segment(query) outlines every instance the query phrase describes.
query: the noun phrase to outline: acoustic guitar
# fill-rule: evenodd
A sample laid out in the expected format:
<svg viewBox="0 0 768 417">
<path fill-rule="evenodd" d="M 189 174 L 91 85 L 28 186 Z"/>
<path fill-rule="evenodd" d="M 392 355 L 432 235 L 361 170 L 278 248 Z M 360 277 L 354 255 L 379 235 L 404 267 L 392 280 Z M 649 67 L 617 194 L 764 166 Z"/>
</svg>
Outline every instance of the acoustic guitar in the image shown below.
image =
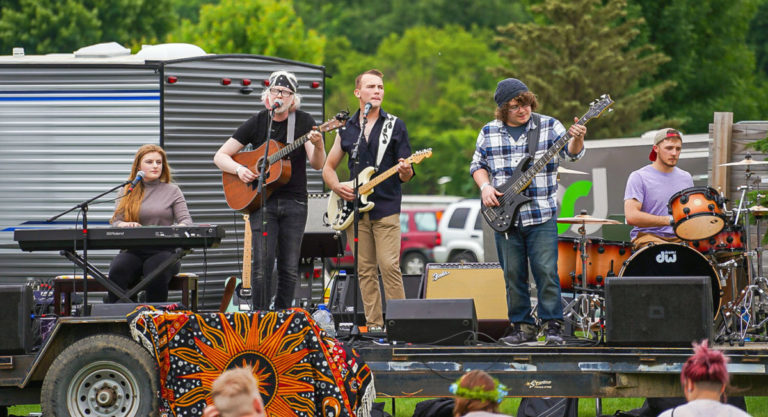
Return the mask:
<svg viewBox="0 0 768 417">
<path fill-rule="evenodd" d="M 258 180 L 246 184 L 235 174 L 222 172 L 222 183 L 227 204 L 234 210 L 245 212 L 251 212 L 260 207 L 278 187 L 288 182 L 291 176 L 291 164 L 288 158 L 289 154 L 303 145 L 309 139 L 310 132 L 286 145 L 269 138 L 269 153 L 267 157 L 267 167 L 263 185 L 262 193 L 257 192 Z M 267 143 L 264 143 L 255 150 L 246 152 L 241 152 L 233 156 L 233 160 L 259 175 L 265 155 Z M 320 126 L 317 130 L 323 133 L 337 129 L 344 125 L 349 117 L 348 112 L 344 111 L 338 113 L 335 117 Z"/>
</svg>

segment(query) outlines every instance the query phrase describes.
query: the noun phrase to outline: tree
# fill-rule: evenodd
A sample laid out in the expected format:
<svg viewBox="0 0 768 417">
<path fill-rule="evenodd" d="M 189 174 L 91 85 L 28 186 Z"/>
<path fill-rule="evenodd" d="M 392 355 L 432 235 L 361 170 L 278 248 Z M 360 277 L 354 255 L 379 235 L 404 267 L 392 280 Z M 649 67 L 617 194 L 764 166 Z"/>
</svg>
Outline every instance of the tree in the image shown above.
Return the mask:
<svg viewBox="0 0 768 417">
<path fill-rule="evenodd" d="M 535 23 L 511 24 L 500 29 L 501 54 L 505 59 L 505 65 L 496 67 L 494 72 L 501 78 L 514 77 L 523 80 L 538 97 L 542 112 L 556 117 L 568 127 L 574 116 L 581 116 L 587 109 L 586 103 L 608 92 L 615 101 L 614 111 L 605 122 L 590 124 L 589 138 L 620 137 L 639 133 L 669 122 L 660 117 L 643 121 L 641 115 L 674 83 L 661 81 L 653 83 L 644 82 L 667 58 L 649 45 L 633 46 L 632 42 L 639 34 L 643 19 L 627 17 L 626 0 L 549 0 L 530 8 L 536 18 Z"/>
<path fill-rule="evenodd" d="M 100 42 L 113 41 L 127 45 L 137 44 L 141 39 L 158 39 L 164 36 L 171 28 L 175 20 L 175 16 L 170 6 L 170 0 L 20 0 L 4 2 L 0 13 L 0 48 L 8 51 L 15 46 L 23 46 L 28 54 L 35 54 L 73 51 L 81 47 Z"/>
<path fill-rule="evenodd" d="M 323 64 L 326 39 L 313 30 L 306 30 L 303 21 L 296 16 L 291 1 L 263 0 L 223 0 L 217 4 L 207 4 L 202 6 L 198 24 L 185 19 L 179 28 L 169 36 L 169 41 L 194 43 L 210 53 L 247 53 L 274 56 L 317 64 Z"/>
<path fill-rule="evenodd" d="M 418 0 L 383 0 L 372 2 L 363 2 L 352 0 L 339 0 L 331 2 L 324 0 L 294 0 L 297 14 L 302 17 L 309 27 L 316 28 L 328 37 L 345 37 L 350 40 L 352 48 L 360 53 L 373 54 L 381 42 L 393 34 L 400 36 L 410 27 L 423 26 L 441 28 L 457 25 L 469 31 L 474 27 L 491 29 L 511 21 L 522 21 L 528 18 L 525 9 L 525 0 Z"/>
<path fill-rule="evenodd" d="M 357 109 L 358 103 L 353 94 L 355 77 L 366 69 L 377 68 L 384 73 L 385 94 L 383 109 L 401 117 L 407 125 L 413 150 L 433 147 L 433 157 L 424 161 L 417 169 L 419 177 L 405 187 L 408 193 L 434 193 L 438 191 L 437 178 L 448 175 L 455 179 L 447 185 L 447 192 L 463 194 L 470 189 L 465 185 L 471 182 L 468 168 L 477 135 L 476 126 L 467 127 L 462 120 L 474 91 L 485 91 L 485 103 L 493 103 L 487 92 L 492 89 L 496 81 L 486 69 L 501 64 L 498 55 L 491 49 L 493 34 L 490 30 L 467 31 L 457 25 L 449 25 L 442 29 L 421 26 L 410 28 L 401 36 L 393 34 L 381 43 L 375 55 L 371 56 L 351 52 L 338 65 L 339 74 L 329 81 L 330 97 L 325 106 L 331 112 L 345 108 Z M 348 176 L 345 169 L 340 169 L 340 179 Z M 491 118 L 493 109 L 486 104 Z"/>
<path fill-rule="evenodd" d="M 650 116 L 662 115 L 684 119 L 683 130 L 693 132 L 706 132 L 714 111 L 732 111 L 737 120 L 765 118 L 766 91 L 755 76 L 755 65 L 754 54 L 746 42 L 746 37 L 759 0 L 737 0 L 725 2 L 718 0 L 675 0 L 660 2 L 653 0 L 631 0 L 632 4 L 640 5 L 640 11 L 647 21 L 645 38 L 671 58 L 654 76 L 654 80 L 668 80 L 676 82 L 676 88 L 667 90 L 662 98 L 646 114 Z M 765 34 L 754 33 L 764 39 Z"/>
</svg>

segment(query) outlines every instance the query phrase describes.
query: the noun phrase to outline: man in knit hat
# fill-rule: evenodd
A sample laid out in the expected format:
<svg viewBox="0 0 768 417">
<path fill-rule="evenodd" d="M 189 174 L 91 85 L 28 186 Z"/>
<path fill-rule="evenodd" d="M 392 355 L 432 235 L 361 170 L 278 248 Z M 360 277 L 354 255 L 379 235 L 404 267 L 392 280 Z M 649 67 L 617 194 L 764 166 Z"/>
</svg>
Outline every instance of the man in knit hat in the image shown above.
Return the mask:
<svg viewBox="0 0 768 417">
<path fill-rule="evenodd" d="M 250 143 L 255 149 L 262 146 L 269 138 L 287 145 L 309 133 L 309 140 L 286 156 L 290 161 L 291 172 L 289 182 L 273 189 L 264 206 L 253 211 L 250 218 L 253 244 L 253 269 L 254 279 L 252 297 L 254 309 L 258 310 L 291 308 L 299 272 L 301 243 L 304 233 L 308 207 L 307 179 L 306 172 L 307 162 L 313 169 L 321 169 L 325 161 L 326 154 L 322 135 L 313 128 L 317 125 L 311 115 L 299 109 L 301 100 L 295 75 L 286 71 L 277 71 L 271 74 L 261 95 L 261 99 L 266 108 L 246 120 L 219 149 L 214 156 L 214 162 L 222 171 L 236 175 L 244 183 L 257 185 L 258 175 L 249 168 L 238 163 L 231 157 Z M 262 232 L 261 209 L 265 210 L 266 234 Z M 277 260 L 277 283 L 273 283 L 272 272 Z M 267 280 L 267 286 L 262 280 L 265 275 Z M 270 154 L 277 150 L 270 147 Z"/>
<path fill-rule="evenodd" d="M 538 317 L 545 326 L 546 344 L 564 344 L 561 334 L 563 316 L 559 280 L 557 269 L 556 180 L 559 158 L 575 161 L 584 155 L 585 126 L 575 123 L 567 131 L 571 138 L 566 146 L 552 158 L 522 193 L 533 200 L 522 205 L 508 232 L 495 234 L 497 251 L 504 274 L 507 290 L 508 315 L 512 328 L 511 334 L 501 339 L 504 344 L 515 345 L 536 342 L 538 331 L 531 308 L 528 272 L 529 261 L 536 284 L 538 300 Z M 494 120 L 486 124 L 479 133 L 470 171 L 480 191 L 483 205 L 491 207 L 498 206 L 502 194 L 497 188 L 508 181 L 518 167 L 519 162 L 529 154 L 538 159 L 559 139 L 566 135 L 566 129 L 559 121 L 549 116 L 534 113 L 538 106 L 536 97 L 521 80 L 509 78 L 499 82 L 494 97 L 497 107 Z"/>
<path fill-rule="evenodd" d="M 664 128 L 657 131 L 653 137 L 653 146 L 649 156 L 651 163 L 631 173 L 626 184 L 624 200 L 624 211 L 627 224 L 635 226 L 629 234 L 636 250 L 650 243 L 659 243 L 682 242 L 675 234 L 671 224 L 672 219 L 668 212 L 668 203 L 672 195 L 680 191 L 694 186 L 692 178 L 690 174 L 676 166 L 679 160 L 683 142 L 682 135 L 679 131 L 671 128 Z"/>
</svg>

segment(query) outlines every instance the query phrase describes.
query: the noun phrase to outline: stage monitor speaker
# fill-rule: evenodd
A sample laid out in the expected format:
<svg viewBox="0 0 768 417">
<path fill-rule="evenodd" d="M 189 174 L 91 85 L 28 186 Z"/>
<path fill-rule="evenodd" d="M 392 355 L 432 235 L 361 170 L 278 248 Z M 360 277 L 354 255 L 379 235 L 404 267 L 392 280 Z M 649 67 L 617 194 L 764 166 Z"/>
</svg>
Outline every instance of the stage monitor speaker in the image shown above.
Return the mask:
<svg viewBox="0 0 768 417">
<path fill-rule="evenodd" d="M 341 275 L 336 277 L 332 286 L 329 302 L 330 307 L 329 309 L 334 316 L 334 320 L 338 323 L 343 322 L 352 322 L 355 309 L 354 291 L 357 291 L 358 301 L 358 308 L 355 323 L 359 325 L 365 325 L 366 323 L 362 298 L 357 280 L 352 275 Z M 402 275 L 406 299 L 420 298 L 423 278 L 422 275 Z M 379 276 L 380 291 L 382 298 L 382 311 L 386 312 L 387 304 L 384 293 L 383 285 Z"/>
<path fill-rule="evenodd" d="M 33 290 L 31 286 L 23 284 L 5 285 L 0 285 L 0 296 L 3 301 L 0 305 L 0 317 L 2 317 L 4 322 L 4 336 L 0 338 L 0 353 L 6 354 L 23 353 L 30 352 L 32 347 L 32 318 L 34 304 L 33 297 Z"/>
<path fill-rule="evenodd" d="M 390 300 L 386 312 L 386 330 L 389 341 L 446 345 L 463 345 L 467 342 L 475 342 L 478 328 L 474 299 L 402 299 L 400 300 Z"/>
<path fill-rule="evenodd" d="M 426 299 L 445 299 L 472 298 L 477 309 L 476 313 L 479 323 L 480 332 L 487 334 L 494 339 L 502 337 L 509 327 L 506 286 L 502 271 L 499 263 L 433 263 L 426 266 L 424 284 Z"/>
<path fill-rule="evenodd" d="M 671 345 L 690 346 L 693 341 L 712 340 L 713 330 L 713 307 L 711 284 L 711 278 L 707 276 L 637 277 L 625 277 L 609 277 L 605 286 L 606 308 L 606 343 L 612 345 L 647 345 L 664 346 Z"/>
<path fill-rule="evenodd" d="M 324 218 L 326 211 L 329 194 L 325 194 L 309 194 L 308 199 L 308 205 L 307 220 L 300 250 L 300 254 L 301 258 L 343 256 L 346 243 L 346 233 L 332 229 L 329 223 Z"/>
</svg>

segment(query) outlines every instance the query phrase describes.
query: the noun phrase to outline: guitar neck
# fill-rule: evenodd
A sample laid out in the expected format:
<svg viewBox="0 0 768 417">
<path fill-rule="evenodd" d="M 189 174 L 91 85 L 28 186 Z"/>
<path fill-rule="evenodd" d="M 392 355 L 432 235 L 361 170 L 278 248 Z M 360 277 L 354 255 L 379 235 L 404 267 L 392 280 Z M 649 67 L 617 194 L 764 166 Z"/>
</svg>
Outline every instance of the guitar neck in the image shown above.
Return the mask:
<svg viewBox="0 0 768 417">
<path fill-rule="evenodd" d="M 244 214 L 243 216 L 245 228 L 244 233 L 243 251 L 242 288 L 247 289 L 251 289 L 252 261 L 252 232 L 249 218 L 249 214 Z"/>
<path fill-rule="evenodd" d="M 298 139 L 297 139 L 292 142 L 278 151 L 268 157 L 268 163 L 271 165 L 282 159 L 288 155 L 293 151 L 303 145 L 309 138 L 310 132 L 309 132 Z"/>
<path fill-rule="evenodd" d="M 508 190 L 508 192 L 516 194 L 520 193 L 546 165 L 551 159 L 567 145 L 571 138 L 570 134 L 566 131 L 565 135 L 554 143 L 545 153 L 542 157 L 534 162 L 526 171 Z M 575 123 L 577 124 L 585 125 L 589 120 L 585 115 Z"/>
<path fill-rule="evenodd" d="M 366 194 L 377 185 L 381 183 L 396 173 L 399 166 L 396 164 L 361 186 L 359 192 L 361 194 Z M 412 163 L 412 158 L 409 157 L 405 162 Z"/>
</svg>

